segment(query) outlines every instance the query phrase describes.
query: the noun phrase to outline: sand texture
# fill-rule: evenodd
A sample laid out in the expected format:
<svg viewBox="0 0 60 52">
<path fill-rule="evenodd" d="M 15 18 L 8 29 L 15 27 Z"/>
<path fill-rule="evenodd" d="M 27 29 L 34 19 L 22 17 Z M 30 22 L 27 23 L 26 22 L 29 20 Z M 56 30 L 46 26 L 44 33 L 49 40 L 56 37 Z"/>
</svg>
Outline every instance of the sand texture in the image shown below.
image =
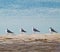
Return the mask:
<svg viewBox="0 0 60 52">
<path fill-rule="evenodd" d="M 58 34 L 34 34 L 30 35 L 24 34 L 15 35 L 11 34 L 3 35 L 0 36 L 0 52 L 60 52 L 60 34 L 56 33 Z"/>
</svg>

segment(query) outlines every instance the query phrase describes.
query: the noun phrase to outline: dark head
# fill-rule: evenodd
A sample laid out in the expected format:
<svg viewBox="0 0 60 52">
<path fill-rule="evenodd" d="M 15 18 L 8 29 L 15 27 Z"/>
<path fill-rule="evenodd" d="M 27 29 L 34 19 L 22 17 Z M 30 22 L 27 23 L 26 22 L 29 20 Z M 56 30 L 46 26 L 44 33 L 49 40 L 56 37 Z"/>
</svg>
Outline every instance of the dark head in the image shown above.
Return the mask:
<svg viewBox="0 0 60 52">
<path fill-rule="evenodd" d="M 52 29 L 52 27 L 49 28 Z"/>
</svg>

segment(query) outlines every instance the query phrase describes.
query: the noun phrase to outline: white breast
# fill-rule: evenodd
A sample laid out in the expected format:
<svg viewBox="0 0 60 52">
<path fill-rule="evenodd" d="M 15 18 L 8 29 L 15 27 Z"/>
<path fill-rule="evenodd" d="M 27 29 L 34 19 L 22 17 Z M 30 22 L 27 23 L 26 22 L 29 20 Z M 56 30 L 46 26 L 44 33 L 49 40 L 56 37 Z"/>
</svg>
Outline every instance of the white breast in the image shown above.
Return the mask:
<svg viewBox="0 0 60 52">
<path fill-rule="evenodd" d="M 50 34 L 51 33 L 51 29 L 49 29 Z"/>
</svg>

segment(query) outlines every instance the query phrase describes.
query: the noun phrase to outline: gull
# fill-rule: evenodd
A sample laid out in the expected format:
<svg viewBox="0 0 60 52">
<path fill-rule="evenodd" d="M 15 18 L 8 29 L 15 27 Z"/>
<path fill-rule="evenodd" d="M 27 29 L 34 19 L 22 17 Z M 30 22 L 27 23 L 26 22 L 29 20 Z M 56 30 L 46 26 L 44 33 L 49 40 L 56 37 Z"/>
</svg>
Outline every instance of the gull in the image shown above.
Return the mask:
<svg viewBox="0 0 60 52">
<path fill-rule="evenodd" d="M 56 31 L 51 27 L 50 26 L 49 30 L 52 34 L 53 32 L 56 33 L 58 32 Z"/>
<path fill-rule="evenodd" d="M 23 28 L 22 29 L 21 27 L 21 32 L 27 33 L 26 32 Z"/>
<path fill-rule="evenodd" d="M 36 32 L 41 32 L 35 28 L 33 28 L 33 31 Z"/>
<path fill-rule="evenodd" d="M 14 33 L 8 29 L 7 28 L 7 33 Z"/>
</svg>

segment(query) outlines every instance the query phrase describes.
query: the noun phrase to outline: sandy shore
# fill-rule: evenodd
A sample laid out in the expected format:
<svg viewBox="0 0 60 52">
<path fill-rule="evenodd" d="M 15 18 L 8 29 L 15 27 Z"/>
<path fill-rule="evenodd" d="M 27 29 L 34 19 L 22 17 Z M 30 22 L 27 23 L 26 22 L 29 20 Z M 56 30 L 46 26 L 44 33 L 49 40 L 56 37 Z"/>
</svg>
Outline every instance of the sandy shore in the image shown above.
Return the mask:
<svg viewBox="0 0 60 52">
<path fill-rule="evenodd" d="M 24 34 L 15 35 L 9 34 L 4 35 L 0 36 L 0 52 L 60 52 L 60 34 L 34 34 L 30 35 Z"/>
</svg>

